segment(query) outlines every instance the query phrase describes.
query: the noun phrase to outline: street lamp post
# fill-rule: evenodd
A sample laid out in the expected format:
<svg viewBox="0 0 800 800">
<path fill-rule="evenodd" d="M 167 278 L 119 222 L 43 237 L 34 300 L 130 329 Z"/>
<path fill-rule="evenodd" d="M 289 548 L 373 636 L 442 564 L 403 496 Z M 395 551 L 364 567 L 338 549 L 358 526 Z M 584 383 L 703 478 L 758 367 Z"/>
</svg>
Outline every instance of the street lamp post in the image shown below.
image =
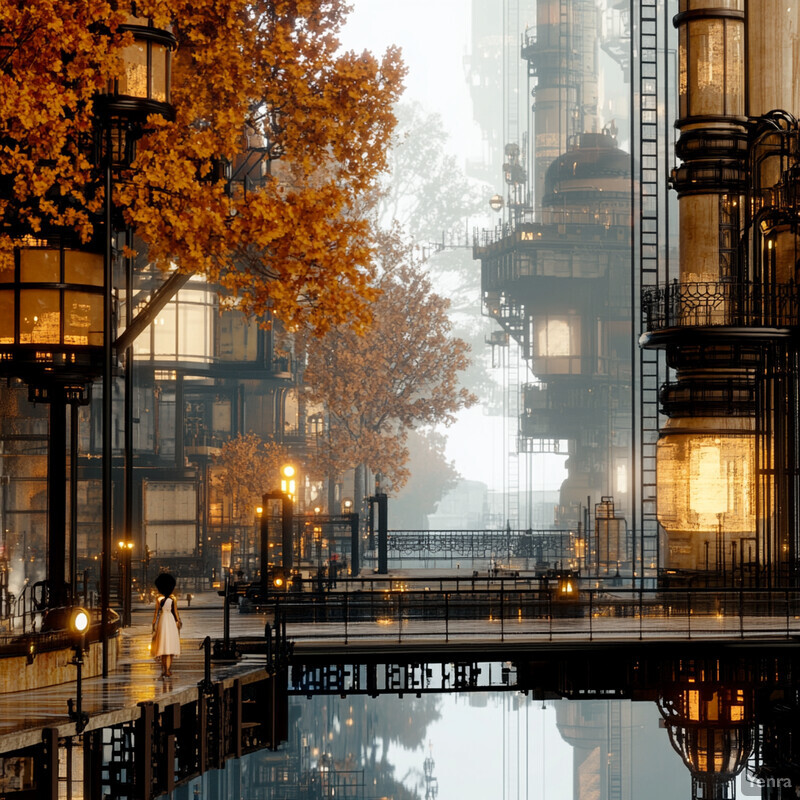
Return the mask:
<svg viewBox="0 0 800 800">
<path fill-rule="evenodd" d="M 122 608 L 122 625 L 127 627 L 131 625 L 132 588 L 132 571 L 131 569 L 134 544 L 131 540 L 120 540 L 118 543 L 118 550 L 119 580 L 120 584 L 119 597 Z"/>
<path fill-rule="evenodd" d="M 142 134 L 148 115 L 159 115 L 169 119 L 174 118 L 174 110 L 170 104 L 170 82 L 171 54 L 178 42 L 170 30 L 156 28 L 150 18 L 129 14 L 125 24 L 120 27 L 120 32 L 132 34 L 133 43 L 121 52 L 122 70 L 118 79 L 110 81 L 104 92 L 100 92 L 96 100 L 97 118 L 97 163 L 104 171 L 105 191 L 103 227 L 105 236 L 104 259 L 103 347 L 102 462 L 102 519 L 101 604 L 102 674 L 108 676 L 108 613 L 110 605 L 110 589 L 112 508 L 111 503 L 112 481 L 112 398 L 113 340 L 111 328 L 113 308 L 113 262 L 112 175 L 115 170 L 129 167 L 135 156 L 136 142 Z"/>
<path fill-rule="evenodd" d="M 72 638 L 74 655 L 72 663 L 77 667 L 76 688 L 76 701 L 74 705 L 72 698 L 68 698 L 68 716 L 75 721 L 76 733 L 80 734 L 85 728 L 88 722 L 88 714 L 82 710 L 82 677 L 83 655 L 85 647 L 85 636 L 89 627 L 89 614 L 84 608 L 76 607 L 70 610 L 67 626 Z"/>
</svg>

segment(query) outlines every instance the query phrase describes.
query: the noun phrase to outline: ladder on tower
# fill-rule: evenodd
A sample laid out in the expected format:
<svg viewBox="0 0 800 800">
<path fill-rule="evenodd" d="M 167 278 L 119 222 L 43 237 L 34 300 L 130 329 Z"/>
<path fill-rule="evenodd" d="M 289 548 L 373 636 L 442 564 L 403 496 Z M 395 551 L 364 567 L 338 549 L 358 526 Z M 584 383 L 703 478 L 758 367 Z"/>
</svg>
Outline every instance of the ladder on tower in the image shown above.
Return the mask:
<svg viewBox="0 0 800 800">
<path fill-rule="evenodd" d="M 520 489 L 519 472 L 519 460 L 520 396 L 521 387 L 519 377 L 520 363 L 522 356 L 519 342 L 513 338 L 507 350 L 506 373 L 507 405 L 507 414 L 509 429 L 506 442 L 507 454 L 507 479 L 506 483 L 507 503 L 506 523 L 514 527 L 520 527 L 519 512 L 519 493 Z"/>
<path fill-rule="evenodd" d="M 623 746 L 622 725 L 622 700 L 608 700 L 608 728 L 607 783 L 607 800 L 622 800 L 623 796 L 622 765 L 622 750 Z"/>
<path fill-rule="evenodd" d="M 669 247 L 669 224 L 667 194 L 667 119 L 669 115 L 666 30 L 666 13 L 660 0 L 638 0 L 637 35 L 631 39 L 637 43 L 639 56 L 634 62 L 636 73 L 631 92 L 638 92 L 639 102 L 632 104 L 636 134 L 633 138 L 634 162 L 639 168 L 632 174 L 639 184 L 634 216 L 634 271 L 632 284 L 634 288 L 633 307 L 639 311 L 634 317 L 640 329 L 634 331 L 634 346 L 644 322 L 641 312 L 641 294 L 666 282 Z M 633 359 L 638 373 L 634 382 L 634 406 L 637 419 L 634 425 L 634 463 L 638 463 L 638 504 L 634 504 L 634 529 L 639 528 L 636 574 L 641 578 L 654 578 L 660 565 L 659 526 L 656 514 L 656 449 L 660 425 L 657 393 L 667 374 L 662 351 L 639 348 L 638 358 Z"/>
</svg>

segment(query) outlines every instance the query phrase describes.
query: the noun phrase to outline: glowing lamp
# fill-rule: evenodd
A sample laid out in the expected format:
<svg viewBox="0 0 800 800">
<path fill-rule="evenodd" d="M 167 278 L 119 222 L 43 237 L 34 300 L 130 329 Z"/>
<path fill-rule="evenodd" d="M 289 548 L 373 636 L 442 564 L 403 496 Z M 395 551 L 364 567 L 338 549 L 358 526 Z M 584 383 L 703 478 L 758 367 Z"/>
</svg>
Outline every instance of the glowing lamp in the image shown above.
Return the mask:
<svg viewBox="0 0 800 800">
<path fill-rule="evenodd" d="M 690 419 L 672 418 L 668 423 L 657 445 L 658 520 L 669 533 L 714 532 L 722 525 L 727 533 L 747 533 L 755 530 L 754 479 L 755 473 L 755 439 L 749 418 L 702 418 Z"/>
<path fill-rule="evenodd" d="M 531 334 L 534 350 L 534 370 L 537 375 L 570 374 L 581 374 L 581 318 L 573 314 L 562 315 L 542 315 L 533 320 Z"/>
<path fill-rule="evenodd" d="M 281 491 L 293 498 L 296 492 L 296 483 L 295 479 L 296 471 L 294 465 L 286 464 L 281 469 Z"/>
<path fill-rule="evenodd" d="M 85 633 L 88 629 L 90 620 L 88 612 L 85 609 L 78 607 L 71 609 L 68 621 L 68 628 L 73 633 L 81 635 Z"/>
</svg>

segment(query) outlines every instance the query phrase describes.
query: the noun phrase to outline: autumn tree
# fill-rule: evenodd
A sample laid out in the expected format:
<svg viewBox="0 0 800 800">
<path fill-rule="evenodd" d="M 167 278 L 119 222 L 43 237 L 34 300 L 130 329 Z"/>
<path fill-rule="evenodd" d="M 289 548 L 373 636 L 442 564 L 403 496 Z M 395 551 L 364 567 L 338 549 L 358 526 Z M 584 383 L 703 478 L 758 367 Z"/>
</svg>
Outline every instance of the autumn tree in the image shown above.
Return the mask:
<svg viewBox="0 0 800 800">
<path fill-rule="evenodd" d="M 224 497 L 229 505 L 231 522 L 240 525 L 252 523 L 256 506 L 260 504 L 264 493 L 278 486 L 280 467 L 289 461 L 288 450 L 273 442 L 266 442 L 256 435 L 251 434 L 239 435 L 225 442 L 213 460 L 212 488 Z"/>
<path fill-rule="evenodd" d="M 307 363 L 304 379 L 310 400 L 325 404 L 330 422 L 325 437 L 321 436 L 316 461 L 322 474 L 337 474 L 361 464 L 382 475 L 388 489 L 399 489 L 408 479 L 406 442 L 409 430 L 419 426 L 451 423 L 457 411 L 474 403 L 475 398 L 459 386 L 458 375 L 468 365 L 467 344 L 451 335 L 451 325 L 447 316 L 447 300 L 432 293 L 428 277 L 398 234 L 382 234 L 378 257 L 380 295 L 373 305 L 373 324 L 362 337 L 347 326 L 337 326 L 307 349 Z"/>
<path fill-rule="evenodd" d="M 261 314 L 268 309 L 292 327 L 303 323 L 318 331 L 348 321 L 358 328 L 369 319 L 366 303 L 375 297 L 371 283 L 371 234 L 369 224 L 352 213 L 363 193 L 370 191 L 386 163 L 386 147 L 395 120 L 391 108 L 401 89 L 403 68 L 395 48 L 377 58 L 368 53 L 340 52 L 338 36 L 348 8 L 341 0 L 137 0 L 134 13 L 162 28 L 172 21 L 178 42 L 172 72 L 173 120 L 153 115 L 147 119 L 130 168 L 116 171 L 112 199 L 149 250 L 150 259 L 202 274 L 235 296 L 243 312 Z M 132 6 L 95 0 L 74 0 L 67 10 L 54 0 L 14 1 L 0 5 L 0 259 L 7 265 L 13 245 L 11 226 L 26 226 L 31 233 L 72 230 L 86 243 L 95 234 L 104 194 L 90 143 L 97 137 L 97 97 L 121 75 L 123 49 L 131 44 L 131 33 L 123 31 Z M 247 146 L 246 136 L 259 138 L 266 165 L 274 177 L 252 192 L 237 191 L 218 165 L 235 163 Z"/>
<path fill-rule="evenodd" d="M 456 335 L 469 343 L 472 350 L 470 366 L 461 378 L 464 384 L 482 397 L 490 397 L 496 382 L 490 374 L 490 356 L 484 340 L 491 326 L 481 312 L 480 270 L 473 259 L 471 220 L 483 218 L 488 210 L 488 199 L 496 190 L 466 176 L 455 155 L 441 116 L 427 111 L 420 103 L 399 102 L 395 110 L 398 121 L 392 137 L 392 147 L 389 154 L 389 170 L 381 180 L 378 216 L 384 226 L 398 223 L 419 246 L 430 254 L 426 263 L 434 290 L 450 300 L 449 314 Z"/>
</svg>

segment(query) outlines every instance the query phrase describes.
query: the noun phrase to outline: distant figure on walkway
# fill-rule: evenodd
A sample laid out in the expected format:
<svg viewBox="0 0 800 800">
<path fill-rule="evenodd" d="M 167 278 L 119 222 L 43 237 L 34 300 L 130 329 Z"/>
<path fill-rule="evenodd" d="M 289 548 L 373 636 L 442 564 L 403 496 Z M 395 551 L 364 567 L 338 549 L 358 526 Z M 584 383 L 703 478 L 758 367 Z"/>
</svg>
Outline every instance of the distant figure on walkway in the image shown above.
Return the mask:
<svg viewBox="0 0 800 800">
<path fill-rule="evenodd" d="M 170 677 L 173 657 L 180 654 L 180 642 L 179 631 L 182 625 L 177 609 L 176 599 L 172 593 L 175 587 L 175 577 L 167 573 L 161 573 L 156 579 L 155 584 L 160 594 L 156 600 L 152 625 L 153 635 L 150 654 L 154 657 L 160 657 L 162 669 L 161 678 Z"/>
</svg>

